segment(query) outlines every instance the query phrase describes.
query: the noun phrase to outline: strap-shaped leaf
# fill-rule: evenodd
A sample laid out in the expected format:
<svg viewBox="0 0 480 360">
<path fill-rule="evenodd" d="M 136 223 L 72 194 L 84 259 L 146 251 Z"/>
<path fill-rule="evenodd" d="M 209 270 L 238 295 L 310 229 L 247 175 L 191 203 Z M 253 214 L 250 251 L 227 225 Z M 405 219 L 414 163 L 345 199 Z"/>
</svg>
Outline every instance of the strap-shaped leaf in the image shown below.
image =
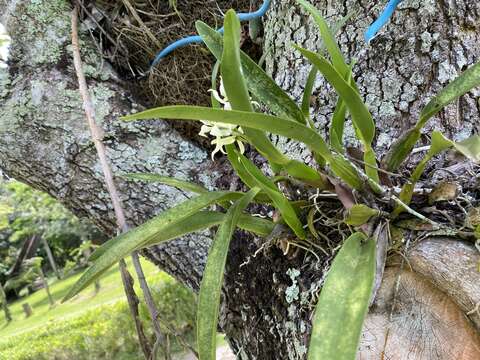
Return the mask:
<svg viewBox="0 0 480 360">
<path fill-rule="evenodd" d="M 303 113 L 306 118 L 310 118 L 310 101 L 314 86 L 316 77 L 318 72 L 317 67 L 313 66 L 308 76 L 303 95 L 301 108 Z M 350 19 L 355 12 L 351 11 L 339 21 L 335 25 L 332 30 L 332 34 L 336 34 L 346 23 Z M 319 52 L 321 53 L 325 46 L 325 40 L 320 47 Z M 311 7 L 313 5 L 307 4 Z"/>
<path fill-rule="evenodd" d="M 377 165 L 377 162 L 375 153 L 373 149 L 370 145 L 366 145 L 365 147 L 364 154 L 365 172 L 368 177 L 376 183 L 379 184 L 380 182 Z M 376 191 L 374 187 L 373 189 Z"/>
<path fill-rule="evenodd" d="M 474 65 L 470 67 L 438 93 L 425 107 L 422 111 L 418 122 L 415 127 L 411 129 L 399 138 L 399 139 L 391 148 L 385 157 L 384 163 L 387 170 L 395 172 L 411 152 L 421 135 L 421 130 L 429 120 L 439 112 L 446 106 L 473 89 L 480 86 L 480 61 Z"/>
<path fill-rule="evenodd" d="M 362 182 L 356 170 L 349 161 L 340 155 L 333 155 L 332 159 L 330 163 L 330 166 L 333 172 L 346 183 L 354 189 L 358 189 L 362 188 Z"/>
<path fill-rule="evenodd" d="M 344 360 L 355 360 L 363 324 L 368 308 L 374 282 L 376 268 L 375 247 L 375 240 L 366 238 L 363 233 L 355 233 L 346 240 L 333 262 L 320 295 L 316 308 L 313 323 L 313 327 L 308 354 L 308 360 L 323 360 L 327 359 Z"/>
<path fill-rule="evenodd" d="M 221 64 L 221 73 L 223 78 L 225 90 L 227 94 L 228 99 L 234 110 L 247 111 L 253 112 L 253 110 L 245 79 L 242 73 L 242 65 L 240 59 L 240 22 L 234 10 L 230 10 L 225 14 L 224 25 L 224 43 Z"/>
<path fill-rule="evenodd" d="M 224 272 L 229 246 L 232 236 L 240 217 L 241 212 L 253 199 L 260 189 L 258 188 L 253 188 L 233 205 L 229 209 L 224 220 L 220 226 L 210 249 L 201 284 L 198 302 L 197 319 L 197 336 L 199 360 L 214 360 L 216 357 L 216 343 L 218 316 Z"/>
<path fill-rule="evenodd" d="M 356 132 L 357 136 L 361 140 L 365 147 L 365 156 L 364 160 L 367 165 L 365 170 L 368 176 L 374 181 L 378 183 L 379 179 L 375 155 L 371 145 L 375 135 L 375 125 L 372 117 L 368 109 L 355 88 L 351 86 L 347 80 L 322 56 L 302 48 L 295 46 L 324 76 L 327 80 L 335 89 L 346 105 L 350 113 Z M 345 77 L 349 77 L 350 68 L 347 66 L 349 72 L 345 72 Z"/>
<path fill-rule="evenodd" d="M 367 223 L 371 218 L 380 214 L 378 210 L 373 209 L 363 204 L 354 204 L 348 211 L 345 221 L 346 224 L 354 226 L 360 226 Z"/>
<path fill-rule="evenodd" d="M 328 160 L 332 155 L 324 139 L 315 131 L 295 121 L 261 113 L 251 113 L 242 111 L 230 110 L 229 111 L 196 106 L 169 106 L 156 108 L 122 117 L 122 120 L 128 121 L 133 120 L 161 118 L 166 119 L 191 120 L 207 120 L 213 122 L 233 124 L 244 127 L 250 127 L 300 141 L 312 148 L 322 156 Z"/>
<path fill-rule="evenodd" d="M 220 70 L 220 66 L 221 64 L 220 60 L 217 60 L 214 65 L 212 71 L 211 78 L 211 82 L 212 86 L 211 89 L 216 90 L 217 88 L 217 77 Z M 213 92 L 211 92 L 211 102 L 212 108 L 220 108 L 222 107 L 220 102 L 218 101 Z"/>
<path fill-rule="evenodd" d="M 271 199 L 275 206 L 280 212 L 283 219 L 300 239 L 305 239 L 306 236 L 302 224 L 298 218 L 296 213 L 289 201 L 278 189 L 275 184 L 258 169 L 251 161 L 241 154 L 237 153 L 241 163 L 256 182 L 258 187 L 262 189 Z"/>
<path fill-rule="evenodd" d="M 396 171 L 403 162 L 409 155 L 413 149 L 415 145 L 420 138 L 421 134 L 420 129 L 412 128 L 402 135 L 395 141 L 385 156 L 382 161 L 386 170 L 391 171 Z"/>
<path fill-rule="evenodd" d="M 94 263 L 82 276 L 76 283 L 65 297 L 63 301 L 70 299 L 94 281 L 101 273 L 136 249 L 142 244 L 147 243 L 158 236 L 165 228 L 173 225 L 214 203 L 236 200 L 243 196 L 243 193 L 233 192 L 209 192 L 188 200 L 176 206 L 165 211 L 143 224 L 117 237 L 116 244 L 94 262 Z"/>
<path fill-rule="evenodd" d="M 144 182 L 160 183 L 175 187 L 179 189 L 196 193 L 205 193 L 209 191 L 201 186 L 197 184 L 174 178 L 151 173 L 131 173 L 123 175 L 123 177 L 128 179 L 146 181 Z"/>
<path fill-rule="evenodd" d="M 229 101 L 232 105 L 232 109 L 248 112 L 254 112 L 250 99 L 243 73 L 241 69 L 240 54 L 240 23 L 234 11 L 231 10 L 226 13 L 224 26 L 225 30 L 223 51 L 221 62 L 221 72 L 223 77 L 225 90 Z M 278 164 L 287 161 L 287 158 L 273 145 L 264 132 L 254 128 L 244 127 L 243 130 L 245 135 L 252 144 L 270 163 L 274 167 Z"/>
<path fill-rule="evenodd" d="M 165 228 L 147 241 L 138 244 L 135 250 L 139 250 L 153 245 L 180 237 L 184 235 L 212 227 L 221 223 L 224 219 L 225 213 L 207 211 L 201 211 L 186 218 L 179 222 Z M 238 227 L 242 229 L 256 234 L 260 236 L 267 236 L 272 232 L 274 225 L 272 221 L 244 214 L 241 214 Z M 114 247 L 118 239 L 114 238 L 108 241 L 94 251 L 89 258 L 90 261 L 94 261 Z"/>
<path fill-rule="evenodd" d="M 305 86 L 303 95 L 302 100 L 302 104 L 301 106 L 302 112 L 305 118 L 310 119 L 310 111 L 311 99 L 315 83 L 316 78 L 318 73 L 318 70 L 313 66 L 309 73 Z"/>
<path fill-rule="evenodd" d="M 247 83 L 248 88 L 257 100 L 265 104 L 268 108 L 273 113 L 281 117 L 289 118 L 301 123 L 306 123 L 301 111 L 293 100 L 268 76 L 262 68 L 258 65 L 247 55 L 243 51 L 240 54 L 243 72 Z M 222 35 L 201 21 L 197 21 L 196 24 L 197 31 L 211 52 L 219 61 L 222 57 L 223 47 Z"/>
<path fill-rule="evenodd" d="M 330 143 L 332 147 L 338 152 L 342 154 L 344 153 L 344 148 L 343 139 L 345 123 L 347 112 L 347 106 L 345 102 L 342 97 L 339 97 L 337 103 L 333 116 L 329 134 L 330 136 Z M 353 81 L 353 74 L 351 70 L 347 76 L 347 80 L 351 85 Z"/>
<path fill-rule="evenodd" d="M 123 117 L 123 120 L 132 120 L 162 118 L 166 119 L 189 120 L 206 120 L 213 122 L 225 123 L 254 128 L 290 138 L 304 143 L 325 159 L 331 166 L 336 175 L 353 187 L 358 188 L 362 185 L 359 178 L 354 168 L 343 160 L 334 157 L 323 138 L 315 131 L 305 126 L 294 121 L 260 113 L 252 113 L 232 110 L 228 111 L 203 107 L 191 106 L 168 106 L 148 110 Z M 343 172 L 337 172 L 336 168 L 342 171 Z M 347 177 L 343 176 L 348 173 Z"/>
<path fill-rule="evenodd" d="M 331 186 L 326 176 L 318 172 L 304 163 L 294 159 L 292 159 L 282 165 L 289 175 L 319 189 L 327 189 Z"/>
<path fill-rule="evenodd" d="M 330 56 L 333 65 L 336 70 L 340 73 L 342 77 L 346 78 L 350 71 L 350 67 L 346 63 L 342 53 L 334 37 L 334 32 L 330 31 L 329 27 L 325 20 L 316 7 L 304 0 L 296 0 L 301 5 L 311 14 L 315 21 L 320 31 L 323 41 L 325 47 Z"/>
<path fill-rule="evenodd" d="M 333 86 L 339 95 L 345 101 L 352 118 L 352 120 L 360 136 L 360 140 L 365 144 L 371 144 L 375 135 L 375 126 L 371 114 L 358 93 L 344 78 L 323 56 L 302 48 L 298 46 L 294 45 L 296 49 L 302 53 L 324 76 L 329 83 Z"/>
<path fill-rule="evenodd" d="M 428 120 L 442 110 L 446 106 L 476 87 L 480 86 L 480 61 L 474 65 L 470 67 L 444 88 L 425 106 L 421 113 L 419 121 L 416 126 L 417 129 L 422 129 Z"/>
</svg>

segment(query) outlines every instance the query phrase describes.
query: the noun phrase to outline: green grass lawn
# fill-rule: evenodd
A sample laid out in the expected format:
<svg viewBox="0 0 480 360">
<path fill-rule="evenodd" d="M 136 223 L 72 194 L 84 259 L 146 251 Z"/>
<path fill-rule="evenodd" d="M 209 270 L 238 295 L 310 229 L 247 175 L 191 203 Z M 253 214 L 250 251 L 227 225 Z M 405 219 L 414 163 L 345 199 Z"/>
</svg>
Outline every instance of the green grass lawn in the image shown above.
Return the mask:
<svg viewBox="0 0 480 360">
<path fill-rule="evenodd" d="M 103 276 L 100 281 L 101 287 L 100 292 L 95 295 L 93 285 L 83 291 L 73 299 L 67 302 L 62 304 L 61 300 L 67 293 L 70 288 L 80 277 L 81 273 L 73 275 L 65 279 L 59 280 L 51 278 L 49 282 L 52 295 L 56 302 L 55 307 L 50 307 L 44 288 L 9 305 L 13 320 L 12 322 L 6 323 L 3 312 L 0 312 L 0 342 L 8 339 L 9 337 L 33 330 L 38 327 L 43 325 L 50 320 L 59 320 L 78 316 L 84 312 L 100 305 L 118 301 L 124 298 L 123 288 L 118 267 L 114 266 L 107 272 Z M 149 262 L 142 260 L 142 264 L 149 283 L 153 284 L 158 282 L 167 275 L 158 270 L 154 265 Z M 26 318 L 21 305 L 25 303 L 29 303 L 33 310 L 33 316 Z M 136 278 L 130 260 L 126 260 L 133 277 Z M 137 280 L 134 285 L 140 298 L 141 294 Z"/>
</svg>

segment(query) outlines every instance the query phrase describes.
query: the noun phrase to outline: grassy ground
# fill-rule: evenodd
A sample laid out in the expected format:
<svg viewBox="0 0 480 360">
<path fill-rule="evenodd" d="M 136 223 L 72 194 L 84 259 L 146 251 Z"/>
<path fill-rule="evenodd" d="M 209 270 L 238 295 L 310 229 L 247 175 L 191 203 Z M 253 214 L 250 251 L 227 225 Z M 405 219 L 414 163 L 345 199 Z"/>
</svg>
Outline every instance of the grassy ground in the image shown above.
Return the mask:
<svg viewBox="0 0 480 360">
<path fill-rule="evenodd" d="M 114 266 L 100 279 L 101 289 L 99 293 L 95 295 L 93 287 L 86 289 L 73 299 L 63 304 L 60 301 L 70 288 L 78 279 L 81 275 L 81 273 L 73 275 L 63 280 L 49 279 L 51 293 L 56 302 L 55 307 L 50 307 L 45 290 L 40 290 L 29 296 L 21 299 L 9 305 L 13 319 L 12 323 L 7 324 L 3 316 L 3 312 L 0 313 L 0 342 L 14 335 L 33 330 L 38 327 L 43 325 L 50 320 L 57 320 L 76 317 L 86 311 L 94 308 L 100 305 L 118 301 L 124 297 L 123 288 L 118 268 Z M 145 261 L 141 261 L 149 283 L 153 284 L 160 281 L 164 274 L 157 269 L 154 265 Z M 33 310 L 33 316 L 26 318 L 21 306 L 25 303 L 29 303 Z M 133 269 L 130 261 L 127 261 L 130 270 L 133 275 Z M 138 294 L 140 293 L 137 281 L 135 284 Z"/>
<path fill-rule="evenodd" d="M 113 266 L 100 280 L 101 288 L 99 293 L 95 295 L 93 286 L 85 290 L 67 303 L 62 304 L 61 300 L 82 273 L 76 274 L 62 280 L 50 279 L 51 292 L 57 303 L 51 308 L 44 288 L 9 305 L 14 320 L 7 325 L 0 311 L 0 360 L 68 360 L 72 359 L 87 360 L 134 360 L 143 359 L 125 298 L 118 268 Z M 142 260 L 142 264 L 148 281 L 155 293 L 162 319 L 166 321 L 194 346 L 195 299 L 193 294 L 176 283 L 173 279 L 150 263 Z M 193 360 L 194 356 L 174 341 L 174 337 L 170 336 L 174 360 Z M 218 359 L 234 359 L 222 335 L 217 334 Z M 21 306 L 25 303 L 29 303 L 33 310 L 33 316 L 26 318 Z M 141 317 L 145 324 L 149 324 L 148 316 L 145 307 L 141 308 Z M 152 336 L 151 328 L 147 325 L 147 335 Z M 131 261 L 127 261 L 129 269 L 133 273 Z M 134 283 L 138 294 L 141 294 L 138 284 Z"/>
</svg>

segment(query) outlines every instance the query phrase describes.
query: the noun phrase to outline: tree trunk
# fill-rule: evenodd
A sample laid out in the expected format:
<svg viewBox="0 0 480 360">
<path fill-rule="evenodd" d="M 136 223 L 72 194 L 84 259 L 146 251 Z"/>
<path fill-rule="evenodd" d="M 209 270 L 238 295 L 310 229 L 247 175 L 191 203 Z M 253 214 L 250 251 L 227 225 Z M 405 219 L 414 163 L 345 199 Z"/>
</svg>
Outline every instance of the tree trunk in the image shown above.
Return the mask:
<svg viewBox="0 0 480 360">
<path fill-rule="evenodd" d="M 57 279 L 61 280 L 61 278 L 62 278 L 55 261 L 53 254 L 49 245 L 48 244 L 48 243 L 44 237 L 41 237 L 41 240 L 44 246 L 45 251 L 46 251 L 49 262 L 52 269 L 56 275 Z"/>
<path fill-rule="evenodd" d="M 53 195 L 80 216 L 87 216 L 109 235 L 113 234 L 115 222 L 93 146 L 84 123 L 69 50 L 69 5 L 64 1 L 0 0 L 1 17 L 13 38 L 12 58 L 8 72 L 0 69 L 0 166 L 7 174 Z M 416 122 L 421 107 L 436 92 L 463 69 L 480 58 L 480 5 L 476 0 L 438 1 L 405 1 L 389 25 L 369 47 L 363 42 L 363 32 L 381 9 L 374 2 L 346 0 L 341 2 L 315 1 L 316 7 L 323 9 L 329 22 L 335 22 L 352 10 L 359 10 L 339 37 L 342 49 L 350 59 L 356 58 L 355 77 L 377 123 L 376 151 L 383 153 L 398 136 Z M 480 326 L 479 314 L 471 311 L 480 300 L 480 291 L 474 266 L 480 259 L 472 244 L 442 239 L 432 239 L 412 245 L 408 255 L 414 275 L 401 268 L 393 257 L 376 303 L 372 306 L 362 340 L 362 358 L 418 359 L 480 358 L 479 340 L 473 324 Z M 325 274 L 323 264 L 317 264 L 312 254 L 284 254 L 276 245 L 253 256 L 262 243 L 243 233 L 238 233 L 231 246 L 227 267 L 220 324 L 240 359 L 304 359 L 308 344 L 312 311 Z M 153 172 L 202 183 L 208 188 L 237 189 L 240 183 L 223 160 L 211 163 L 207 152 L 163 121 L 130 123 L 118 122 L 118 116 L 140 109 L 142 99 L 134 99 L 117 75 L 99 56 L 90 38 L 84 32 L 81 55 L 89 64 L 89 86 L 95 101 L 98 119 L 105 130 L 105 141 L 115 174 L 134 172 Z M 268 70 L 279 84 L 299 100 L 310 67 L 291 46 L 292 41 L 310 49 L 318 49 L 320 42 L 316 28 L 293 1 L 274 1 L 265 23 L 265 42 Z M 208 231 L 145 250 L 144 255 L 193 289 L 198 290 L 210 238 Z M 126 182 L 120 180 L 120 189 L 130 222 L 133 226 L 186 198 L 184 192 L 157 185 Z M 479 108 L 478 92 L 474 92 L 449 107 L 429 124 L 424 134 L 437 128 L 458 141 L 478 131 Z M 329 86 L 319 76 L 312 104 L 317 127 L 326 132 L 336 99 Z M 290 154 L 308 162 L 313 161 L 307 151 L 296 143 L 278 139 L 278 143 Z M 466 275 L 457 275 L 462 263 L 445 261 L 445 256 L 454 250 L 460 252 L 468 265 Z M 346 140 L 354 146 L 354 133 L 350 127 Z M 443 158 L 432 167 L 440 169 L 449 162 Z M 434 272 L 439 263 L 444 265 L 441 272 Z M 450 317 L 440 317 L 448 307 Z M 451 301 L 438 302 L 449 294 Z M 407 289 L 415 289 L 413 296 Z"/>
<path fill-rule="evenodd" d="M 51 294 L 50 289 L 48 284 L 48 280 L 47 280 L 43 271 L 41 267 L 40 267 L 38 271 L 38 273 L 41 279 L 43 286 L 45 290 L 46 291 L 50 306 L 53 307 L 55 304 L 55 302 Z"/>
<path fill-rule="evenodd" d="M 4 313 L 6 321 L 8 322 L 12 321 L 11 313 L 9 309 L 7 299 L 6 294 L 4 290 L 3 286 L 0 282 L 0 300 Z"/>
</svg>

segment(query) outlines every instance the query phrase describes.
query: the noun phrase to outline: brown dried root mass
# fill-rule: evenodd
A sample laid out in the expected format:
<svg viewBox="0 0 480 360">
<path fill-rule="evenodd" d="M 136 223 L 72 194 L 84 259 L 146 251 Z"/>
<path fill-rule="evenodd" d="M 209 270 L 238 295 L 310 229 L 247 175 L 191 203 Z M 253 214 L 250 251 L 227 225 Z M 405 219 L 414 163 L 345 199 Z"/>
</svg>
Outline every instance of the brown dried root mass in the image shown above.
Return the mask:
<svg viewBox="0 0 480 360">
<path fill-rule="evenodd" d="M 174 1 L 158 0 L 99 0 L 92 2 L 83 0 L 83 15 L 85 20 L 92 25 L 94 35 L 98 36 L 104 53 L 125 78 L 135 80 L 146 99 L 152 104 L 206 104 L 209 98 L 210 78 L 213 59 L 205 48 L 200 46 L 188 46 L 178 50 L 161 61 L 157 67 L 149 72 L 151 62 L 159 51 L 172 42 L 195 33 L 195 21 L 201 20 L 217 28 L 223 23 L 223 13 L 231 7 L 239 11 L 250 11 L 250 0 L 215 1 L 211 0 L 178 0 Z M 176 3 L 176 7 L 169 4 Z"/>
<path fill-rule="evenodd" d="M 90 27 L 92 36 L 105 56 L 126 81 L 128 86 L 144 106 L 150 107 L 175 104 L 208 105 L 210 100 L 211 76 L 214 59 L 205 47 L 198 45 L 191 45 L 177 50 L 165 58 L 154 68 L 150 69 L 150 65 L 156 54 L 167 45 L 186 36 L 195 34 L 195 21 L 201 20 L 214 27 L 220 27 L 223 22 L 223 14 L 230 8 L 245 12 L 258 5 L 248 0 L 229 0 L 225 1 L 203 0 L 95 0 L 97 1 L 81 0 L 81 7 L 84 22 Z M 201 124 L 194 122 L 184 122 L 178 121 L 173 124 L 186 138 L 193 140 L 210 149 L 210 141 L 198 136 Z"/>
</svg>

